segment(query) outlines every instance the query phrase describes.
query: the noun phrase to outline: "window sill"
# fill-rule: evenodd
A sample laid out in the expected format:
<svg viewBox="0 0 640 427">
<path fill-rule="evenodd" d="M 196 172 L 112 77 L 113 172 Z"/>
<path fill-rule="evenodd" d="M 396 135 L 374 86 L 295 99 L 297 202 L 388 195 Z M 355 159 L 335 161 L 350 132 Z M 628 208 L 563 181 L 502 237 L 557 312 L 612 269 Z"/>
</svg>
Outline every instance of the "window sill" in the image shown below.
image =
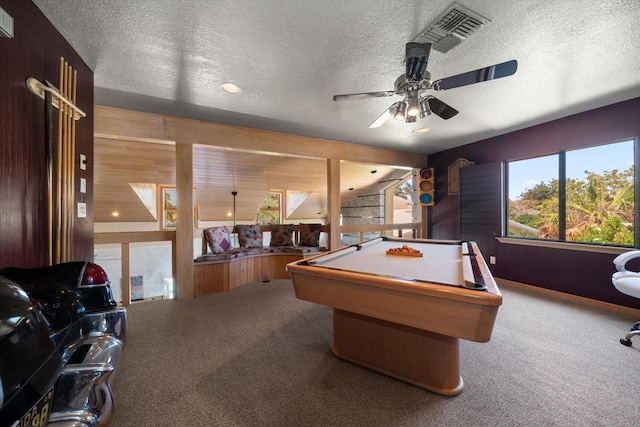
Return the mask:
<svg viewBox="0 0 640 427">
<path fill-rule="evenodd" d="M 586 244 L 581 244 L 566 242 L 539 240 L 514 238 L 508 237 L 495 237 L 500 243 L 509 244 L 528 246 L 544 247 L 548 248 L 570 250 L 613 254 L 617 255 L 635 249 L 631 248 L 606 246 Z"/>
</svg>

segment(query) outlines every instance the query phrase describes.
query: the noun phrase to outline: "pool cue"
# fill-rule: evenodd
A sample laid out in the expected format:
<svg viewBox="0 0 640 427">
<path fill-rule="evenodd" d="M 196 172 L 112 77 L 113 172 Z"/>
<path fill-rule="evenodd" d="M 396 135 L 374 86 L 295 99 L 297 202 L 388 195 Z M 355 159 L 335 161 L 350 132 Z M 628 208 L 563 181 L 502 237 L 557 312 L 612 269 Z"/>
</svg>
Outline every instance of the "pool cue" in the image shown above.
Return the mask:
<svg viewBox="0 0 640 427">
<path fill-rule="evenodd" d="M 69 231 L 68 236 L 68 261 L 73 261 L 73 235 L 76 211 L 75 208 L 75 169 L 76 165 L 75 158 L 75 111 L 69 106 L 67 110 L 68 114 L 69 132 L 69 183 L 68 213 L 69 211 L 68 220 Z M 72 102 L 74 106 L 76 102 L 76 97 L 77 71 L 69 67 L 70 88 L 68 97 Z"/>
<path fill-rule="evenodd" d="M 52 110 L 52 96 L 50 92 L 45 91 L 45 142 L 47 191 L 46 209 L 47 215 L 47 261 L 48 265 L 52 265 L 53 261 L 53 192 L 53 147 Z"/>
<path fill-rule="evenodd" d="M 64 262 L 69 261 L 68 253 L 69 249 L 69 235 L 70 231 L 69 224 L 69 197 L 70 173 L 69 169 L 70 165 L 69 152 L 69 109 L 65 102 L 64 107 L 64 128 L 63 130 L 64 140 L 64 196 L 63 201 L 64 205 L 63 210 L 64 214 L 64 243 L 63 258 Z M 65 89 L 61 94 L 67 98 L 68 98 L 69 86 L 69 66 L 65 61 Z"/>
<path fill-rule="evenodd" d="M 69 212 L 68 208 L 69 190 L 69 136 L 68 131 L 69 127 L 68 118 L 68 106 L 64 103 L 60 102 L 61 111 L 63 112 L 63 184 L 64 188 L 62 201 L 63 205 L 62 213 L 63 217 L 63 249 L 61 254 L 62 262 L 69 261 L 68 257 L 69 245 Z M 68 65 L 65 61 L 64 66 L 64 89 L 60 91 L 64 97 L 68 97 L 69 79 L 69 72 Z"/>
<path fill-rule="evenodd" d="M 65 126 L 64 130 L 65 142 L 64 146 L 65 156 L 65 188 L 64 207 L 63 211 L 65 216 L 65 238 L 64 261 L 67 262 L 72 260 L 72 248 L 71 239 L 73 228 L 73 167 L 74 167 L 72 155 L 71 127 L 72 115 L 73 110 L 64 102 L 64 110 Z M 65 62 L 65 89 L 62 95 L 69 100 L 71 91 L 71 67 Z"/>
<path fill-rule="evenodd" d="M 63 125 L 62 102 L 58 99 L 58 122 L 57 143 L 55 161 L 55 186 L 54 190 L 55 194 L 54 217 L 55 222 L 54 229 L 54 250 L 53 263 L 57 264 L 61 262 L 62 241 L 62 182 L 63 178 L 62 169 L 63 149 L 62 145 L 63 131 Z M 64 58 L 60 57 L 60 70 L 59 91 L 62 92 L 64 84 Z"/>
<path fill-rule="evenodd" d="M 69 228 L 67 222 L 67 217 L 69 192 L 67 188 L 69 177 L 68 165 L 69 161 L 68 157 L 69 145 L 67 141 L 69 138 L 67 131 L 68 126 L 67 119 L 67 105 L 60 102 L 60 113 L 62 116 L 62 177 L 62 209 L 60 213 L 62 224 L 62 247 L 60 253 L 60 262 L 67 262 L 67 248 L 69 244 L 68 238 L 69 234 Z M 67 89 L 69 82 L 67 72 L 67 64 L 65 61 L 63 72 L 63 84 L 60 90 L 60 94 L 65 97 L 67 96 Z"/>
</svg>

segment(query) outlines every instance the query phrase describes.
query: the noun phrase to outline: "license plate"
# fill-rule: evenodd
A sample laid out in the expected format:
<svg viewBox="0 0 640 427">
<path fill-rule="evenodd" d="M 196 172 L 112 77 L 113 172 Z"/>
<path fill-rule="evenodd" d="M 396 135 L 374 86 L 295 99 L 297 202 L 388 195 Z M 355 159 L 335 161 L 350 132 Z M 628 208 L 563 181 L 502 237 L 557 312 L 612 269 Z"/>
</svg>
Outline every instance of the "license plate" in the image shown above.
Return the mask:
<svg viewBox="0 0 640 427">
<path fill-rule="evenodd" d="M 53 387 L 35 403 L 29 411 L 24 414 L 20 420 L 15 422 L 11 427 L 45 427 L 48 422 L 52 405 L 53 395 Z"/>
</svg>

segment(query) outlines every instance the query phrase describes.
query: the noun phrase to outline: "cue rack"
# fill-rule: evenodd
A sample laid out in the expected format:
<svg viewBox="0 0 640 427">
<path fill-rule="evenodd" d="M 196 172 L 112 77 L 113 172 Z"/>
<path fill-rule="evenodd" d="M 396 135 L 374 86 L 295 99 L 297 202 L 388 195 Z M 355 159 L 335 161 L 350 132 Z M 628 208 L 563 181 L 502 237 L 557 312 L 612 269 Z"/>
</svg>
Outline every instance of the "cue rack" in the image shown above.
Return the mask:
<svg viewBox="0 0 640 427">
<path fill-rule="evenodd" d="M 73 238 L 75 207 L 74 199 L 75 193 L 76 121 L 87 115 L 76 106 L 77 92 L 77 72 L 61 56 L 60 61 L 60 77 L 58 89 L 46 80 L 44 84 L 34 78 L 27 79 L 27 87 L 35 94 L 45 100 L 46 169 L 47 185 L 47 219 L 48 261 L 49 265 L 73 261 Z M 58 108 L 57 123 L 54 130 L 55 120 L 52 107 Z"/>
</svg>

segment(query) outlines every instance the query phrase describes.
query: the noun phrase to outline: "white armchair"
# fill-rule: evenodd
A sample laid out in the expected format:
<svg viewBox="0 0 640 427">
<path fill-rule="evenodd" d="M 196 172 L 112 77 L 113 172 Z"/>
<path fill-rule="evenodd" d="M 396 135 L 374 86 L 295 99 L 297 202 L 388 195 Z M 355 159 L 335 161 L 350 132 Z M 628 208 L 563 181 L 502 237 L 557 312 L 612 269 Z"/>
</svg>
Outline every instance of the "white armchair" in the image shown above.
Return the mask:
<svg viewBox="0 0 640 427">
<path fill-rule="evenodd" d="M 631 271 L 626 269 L 626 263 L 632 259 L 640 258 L 640 250 L 635 250 L 624 253 L 616 257 L 613 261 L 615 265 L 617 272 L 612 275 L 612 282 L 618 291 L 636 298 L 640 298 L 640 272 Z M 630 331 L 625 337 L 620 339 L 620 342 L 624 345 L 631 346 L 631 336 L 640 335 L 640 320 L 631 327 Z"/>
</svg>

